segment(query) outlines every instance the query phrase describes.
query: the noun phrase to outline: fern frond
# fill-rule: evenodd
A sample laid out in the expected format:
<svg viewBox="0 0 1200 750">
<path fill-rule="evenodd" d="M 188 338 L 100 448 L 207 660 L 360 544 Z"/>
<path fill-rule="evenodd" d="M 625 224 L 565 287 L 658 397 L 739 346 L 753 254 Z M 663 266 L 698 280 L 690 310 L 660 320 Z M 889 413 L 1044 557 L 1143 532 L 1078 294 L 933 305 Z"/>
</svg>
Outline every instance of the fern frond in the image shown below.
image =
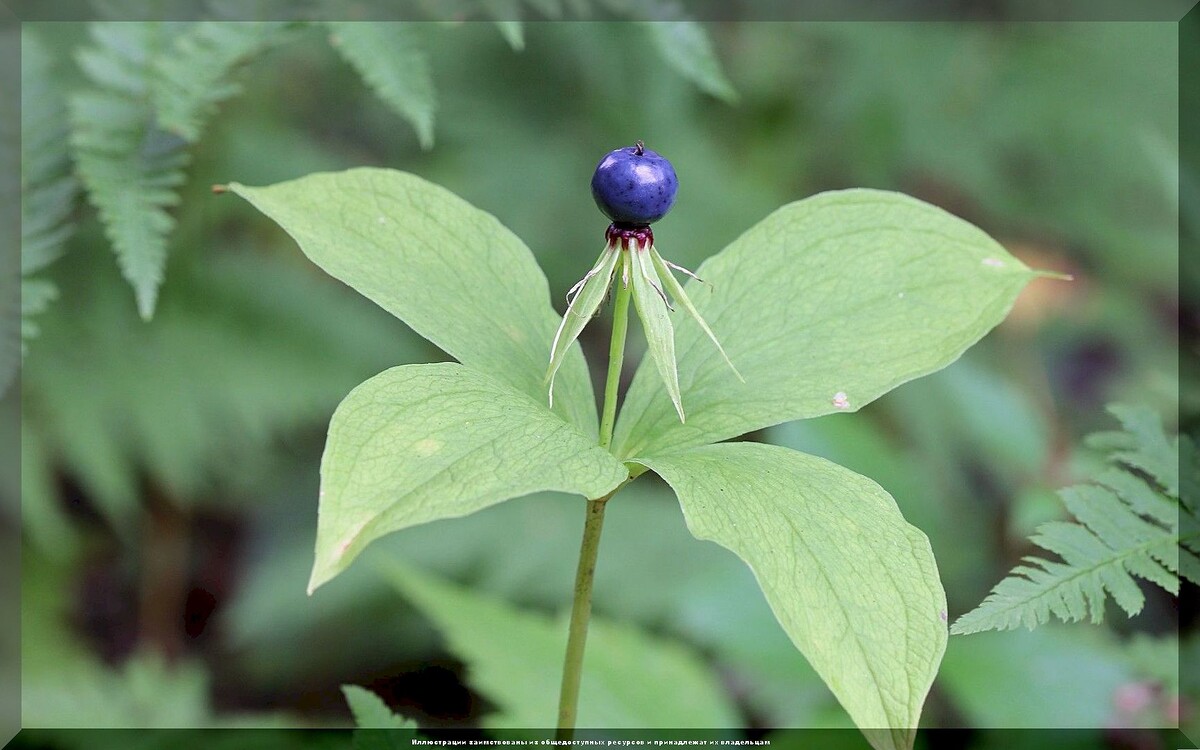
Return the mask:
<svg viewBox="0 0 1200 750">
<path fill-rule="evenodd" d="M 70 102 L 73 150 L 79 173 L 117 255 L 123 275 L 133 285 L 140 314 L 146 320 L 153 314 L 167 253 L 167 238 L 176 223 L 167 210 L 179 201 L 175 190 L 184 180 L 183 168 L 189 163 L 183 140 L 156 127 L 152 101 L 155 56 L 170 43 L 173 30 L 158 22 L 96 22 L 88 28 L 94 44 L 79 51 L 78 62 L 93 85 L 75 95 Z"/>
<path fill-rule="evenodd" d="M 430 356 L 422 339 L 397 331 L 395 319 L 342 286 L 327 283 L 300 265 L 284 263 L 239 248 L 230 253 L 180 257 L 167 282 L 172 292 L 162 300 L 153 326 L 139 325 L 123 281 L 105 257 L 82 253 L 60 275 L 62 290 L 73 304 L 56 306 L 43 317 L 42 345 L 31 348 L 21 400 L 29 424 L 35 426 L 54 469 L 72 477 L 118 534 L 138 528 L 129 522 L 147 481 L 181 503 L 203 498 L 216 487 L 226 496 L 261 489 L 257 483 L 279 457 L 279 438 L 324 423 L 346 391 L 365 377 L 397 362 L 426 360 Z"/>
<path fill-rule="evenodd" d="M 199 22 L 174 39 L 169 52 L 156 58 L 153 100 L 160 126 L 190 142 L 198 141 L 205 123 L 220 102 L 239 93 L 241 87 L 227 79 L 236 68 L 264 49 L 277 38 L 285 26 L 285 22 Z"/>
<path fill-rule="evenodd" d="M 1170 440 L 1163 431 L 1159 417 L 1149 410 L 1115 404 L 1108 408 L 1122 423 L 1125 432 L 1110 432 L 1094 434 L 1085 441 L 1091 447 L 1112 452 L 1115 460 L 1144 472 L 1162 485 L 1171 497 L 1179 498 L 1179 448 L 1178 439 Z"/>
<path fill-rule="evenodd" d="M 1180 575 L 1195 582 L 1200 564 L 1200 521 L 1190 507 L 1180 502 L 1179 440 L 1168 438 L 1156 414 L 1146 409 L 1115 405 L 1109 408 L 1126 429 L 1088 437 L 1088 444 L 1107 448 L 1111 465 L 1095 476 L 1094 483 L 1064 488 L 1059 494 L 1076 521 L 1044 523 L 1030 541 L 1061 558 L 1061 562 L 1029 556 L 996 586 L 980 606 L 959 618 L 950 630 L 955 634 L 1011 629 L 1021 625 L 1032 628 L 1053 618 L 1075 622 L 1086 617 L 1099 624 L 1109 596 L 1131 617 L 1144 606 L 1144 596 L 1135 578 L 1146 580 L 1177 596 Z M 1193 451 L 1187 440 L 1181 442 L 1186 451 Z"/>
<path fill-rule="evenodd" d="M 4 267 L 0 272 L 0 396 L 4 396 L 15 380 L 22 358 L 23 342 L 21 337 L 20 290 L 15 243 L 9 242 L 2 248 Z M 0 168 L 6 176 L 17 172 L 20 159 L 18 123 L 11 117 L 0 117 Z M 0 227 L 15 227 L 18 222 L 19 193 L 11 178 L 0 181 Z M 16 68 L 20 66 L 0 66 L 0 102 L 16 101 L 21 84 Z M 11 26 L 0 28 L 0 48 L 19 49 L 18 30 Z"/>
<path fill-rule="evenodd" d="M 481 7 L 484 14 L 491 19 L 506 41 L 513 50 L 520 51 L 524 49 L 524 29 L 521 19 L 521 12 L 519 0 L 481 0 Z"/>
<path fill-rule="evenodd" d="M 43 312 L 58 293 L 51 281 L 29 278 L 46 267 L 60 256 L 64 244 L 75 229 L 71 218 L 79 186 L 71 173 L 65 103 L 55 83 L 52 57 L 37 36 L 25 29 L 22 35 L 21 95 L 21 349 L 23 358 L 29 340 L 37 335 L 37 326 L 32 317 Z"/>
<path fill-rule="evenodd" d="M 330 22 L 331 43 L 387 105 L 411 123 L 424 149 L 432 148 L 434 137 L 433 129 L 436 101 L 429 63 L 416 25 L 408 22 Z"/>
</svg>

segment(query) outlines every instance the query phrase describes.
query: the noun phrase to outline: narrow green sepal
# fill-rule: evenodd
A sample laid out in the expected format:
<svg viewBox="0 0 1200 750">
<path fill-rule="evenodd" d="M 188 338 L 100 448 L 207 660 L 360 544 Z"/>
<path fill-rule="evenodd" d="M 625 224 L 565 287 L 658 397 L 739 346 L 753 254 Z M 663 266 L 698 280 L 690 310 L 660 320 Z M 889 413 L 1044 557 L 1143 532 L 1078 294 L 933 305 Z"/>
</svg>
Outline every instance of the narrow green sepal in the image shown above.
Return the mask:
<svg viewBox="0 0 1200 750">
<path fill-rule="evenodd" d="M 692 317 L 715 345 L 726 363 L 741 382 L 746 383 L 744 378 L 729 358 L 716 336 L 690 300 L 683 287 L 671 272 L 669 263 L 665 261 L 652 245 L 649 252 L 660 277 L 664 283 L 666 290 Z"/>
<path fill-rule="evenodd" d="M 621 251 L 610 244 L 605 249 L 597 263 L 576 286 L 577 292 L 570 300 L 553 342 L 550 361 L 545 379 L 548 389 L 549 405 L 553 407 L 553 388 L 555 376 L 564 359 L 566 353 L 595 313 L 604 299 L 613 275 Z"/>
<path fill-rule="evenodd" d="M 649 351 L 656 365 L 682 424 L 685 420 L 677 371 L 673 326 L 670 320 L 667 300 L 657 271 L 651 259 L 652 247 L 642 248 L 636 246 L 628 251 L 634 267 L 632 273 L 633 297 L 637 312 L 642 321 Z"/>
</svg>

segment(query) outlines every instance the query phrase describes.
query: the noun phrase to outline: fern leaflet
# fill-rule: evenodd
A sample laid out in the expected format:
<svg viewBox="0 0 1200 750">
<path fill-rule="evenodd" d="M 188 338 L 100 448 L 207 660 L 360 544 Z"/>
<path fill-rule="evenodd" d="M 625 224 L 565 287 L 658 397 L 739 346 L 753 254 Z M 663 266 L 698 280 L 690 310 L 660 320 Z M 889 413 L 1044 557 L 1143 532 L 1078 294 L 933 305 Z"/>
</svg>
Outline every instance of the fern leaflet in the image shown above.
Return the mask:
<svg viewBox="0 0 1200 750">
<path fill-rule="evenodd" d="M 413 126 L 422 147 L 427 149 L 433 146 L 433 129 L 436 106 L 434 88 L 427 56 L 421 45 L 416 25 L 405 22 L 328 22 L 332 32 L 331 42 L 339 52 L 358 72 L 384 102 Z"/>
<path fill-rule="evenodd" d="M 227 79 L 236 68 L 269 45 L 286 24 L 282 22 L 199 22 L 174 39 L 170 52 L 157 58 L 153 100 L 160 126 L 190 142 L 198 141 L 207 118 L 213 113 L 220 102 L 239 93 L 241 87 Z"/>
<path fill-rule="evenodd" d="M 94 45 L 80 51 L 79 63 L 93 85 L 75 95 L 70 102 L 73 147 L 78 170 L 117 255 L 123 275 L 133 285 L 140 314 L 146 320 L 152 316 L 165 265 L 168 236 L 175 223 L 167 209 L 179 202 L 175 190 L 184 180 L 183 169 L 189 160 L 182 139 L 157 128 L 151 103 L 154 55 L 170 41 L 170 28 L 159 22 L 96 22 L 89 27 Z"/>
<path fill-rule="evenodd" d="M 33 316 L 42 312 L 57 295 L 56 287 L 47 280 L 30 278 L 60 256 L 64 243 L 75 230 L 71 217 L 78 189 L 77 182 L 71 174 L 65 102 L 57 92 L 51 56 L 38 37 L 27 31 L 22 36 L 21 95 L 21 348 L 23 357 L 29 340 L 37 335 L 38 328 Z"/>
<path fill-rule="evenodd" d="M 1109 595 L 1131 617 L 1144 606 L 1144 596 L 1135 579 L 1142 578 L 1177 596 L 1180 575 L 1197 583 L 1200 569 L 1200 530 L 1194 510 L 1181 501 L 1179 455 L 1194 456 L 1194 448 L 1186 438 L 1168 439 L 1156 414 L 1147 409 L 1116 405 L 1109 409 L 1121 422 L 1125 430 L 1091 436 L 1087 443 L 1107 449 L 1111 465 L 1097 475 L 1092 483 L 1065 488 L 1058 493 L 1077 521 L 1042 524 L 1030 541 L 1060 557 L 1062 562 L 1029 556 L 997 585 L 980 606 L 956 620 L 950 632 L 963 634 L 992 629 L 1005 630 L 1022 625 L 1032 628 L 1054 617 L 1066 621 L 1077 621 L 1089 616 L 1094 624 L 1101 622 Z"/>
</svg>

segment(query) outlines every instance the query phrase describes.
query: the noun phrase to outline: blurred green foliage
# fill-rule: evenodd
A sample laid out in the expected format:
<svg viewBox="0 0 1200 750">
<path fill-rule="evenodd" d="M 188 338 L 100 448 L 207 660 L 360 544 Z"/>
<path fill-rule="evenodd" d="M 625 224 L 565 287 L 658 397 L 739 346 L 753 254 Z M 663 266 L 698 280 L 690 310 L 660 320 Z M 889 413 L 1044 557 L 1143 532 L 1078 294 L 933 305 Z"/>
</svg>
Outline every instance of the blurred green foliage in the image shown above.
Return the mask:
<svg viewBox="0 0 1200 750">
<path fill-rule="evenodd" d="M 317 467 L 328 417 L 349 388 L 391 365 L 440 358 L 404 326 L 309 265 L 287 237 L 240 202 L 210 194 L 213 183 L 266 184 L 320 170 L 375 164 L 414 171 L 493 213 L 537 253 L 557 302 L 600 249 L 605 223 L 588 196 L 589 175 L 602 153 L 640 138 L 672 159 L 682 181 L 678 205 L 655 229 L 663 255 L 692 268 L 775 208 L 822 189 L 858 185 L 903 190 L 981 225 L 1031 266 L 1071 272 L 1075 282 L 1037 281 L 1007 322 L 956 365 L 895 391 L 861 412 L 782 426 L 761 437 L 826 457 L 875 478 L 930 538 L 947 592 L 951 620 L 975 605 L 1024 553 L 1030 528 L 1062 514 L 1049 492 L 1086 477 L 1092 463 L 1080 436 L 1108 425 L 1104 403 L 1144 404 L 1184 433 L 1195 430 L 1197 402 L 1180 398 L 1177 316 L 1198 298 L 1178 292 L 1176 216 L 1197 214 L 1194 190 L 1177 206 L 1176 32 L 1174 24 L 937 24 L 723 23 L 704 26 L 722 69 L 663 62 L 659 43 L 630 22 L 495 24 L 431 23 L 421 34 L 437 99 L 431 150 L 328 44 L 322 28 L 297 28 L 232 74 L 241 91 L 214 110 L 176 195 L 157 312 L 144 323 L 93 210 L 74 197 L 54 226 L 76 226 L 58 259 L 29 269 L 58 290 L 58 299 L 37 309 L 22 378 L 22 487 L 25 541 L 25 714 L 49 726 L 147 716 L 175 724 L 223 725 L 244 719 L 287 725 L 351 725 L 340 684 L 362 685 L 423 726 L 477 725 L 491 705 L 471 688 L 470 669 L 370 565 L 360 565 L 308 599 L 303 592 L 315 533 Z M 700 654 L 753 737 L 769 727 L 848 725 L 830 694 L 790 645 L 736 557 L 691 539 L 669 489 L 646 479 L 612 504 L 597 574 L 596 614 Z M 1195 610 L 1149 588 L 1145 611 L 1132 621 L 953 638 L 924 717 L 929 726 L 1125 726 L 1200 713 L 1192 678 L 1163 668 L 1175 651 L 1196 652 Z M 393 558 L 521 608 L 556 613 L 568 599 L 584 505 L 572 497 L 540 495 L 396 534 L 365 555 L 385 565 Z M 60 112 L 52 99 L 87 87 L 76 60 L 89 35 L 78 24 L 27 25 L 52 73 L 34 106 Z M 36 184 L 75 190 L 61 155 L 50 158 Z M 1122 687 L 1154 685 L 1153 702 L 1120 704 Z M 608 339 L 603 316 L 582 338 L 591 352 Z M 182 542 L 182 554 L 161 555 L 161 530 Z M 46 742 L 79 745 L 69 733 Z"/>
</svg>

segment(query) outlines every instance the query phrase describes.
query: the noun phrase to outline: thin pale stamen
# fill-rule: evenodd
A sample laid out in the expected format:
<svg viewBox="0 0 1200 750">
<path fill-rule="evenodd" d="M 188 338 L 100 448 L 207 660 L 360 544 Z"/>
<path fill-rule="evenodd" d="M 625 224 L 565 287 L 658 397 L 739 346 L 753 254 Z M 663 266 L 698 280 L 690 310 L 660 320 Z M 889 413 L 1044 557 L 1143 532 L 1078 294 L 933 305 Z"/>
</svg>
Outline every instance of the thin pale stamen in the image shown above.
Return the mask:
<svg viewBox="0 0 1200 750">
<path fill-rule="evenodd" d="M 674 308 L 668 299 L 667 295 L 659 285 L 647 273 L 646 280 L 650 285 L 658 294 L 669 311 L 674 312 Z"/>
<path fill-rule="evenodd" d="M 566 299 L 568 306 L 572 303 L 574 297 L 582 288 L 586 282 L 598 273 L 601 269 L 607 256 L 603 252 L 601 258 L 593 268 L 567 292 Z"/>
<path fill-rule="evenodd" d="M 709 284 L 705 280 L 699 277 L 694 273 L 688 269 L 679 265 L 673 263 L 663 258 L 662 260 L 665 265 L 686 275 L 700 283 L 705 284 Z"/>
</svg>

